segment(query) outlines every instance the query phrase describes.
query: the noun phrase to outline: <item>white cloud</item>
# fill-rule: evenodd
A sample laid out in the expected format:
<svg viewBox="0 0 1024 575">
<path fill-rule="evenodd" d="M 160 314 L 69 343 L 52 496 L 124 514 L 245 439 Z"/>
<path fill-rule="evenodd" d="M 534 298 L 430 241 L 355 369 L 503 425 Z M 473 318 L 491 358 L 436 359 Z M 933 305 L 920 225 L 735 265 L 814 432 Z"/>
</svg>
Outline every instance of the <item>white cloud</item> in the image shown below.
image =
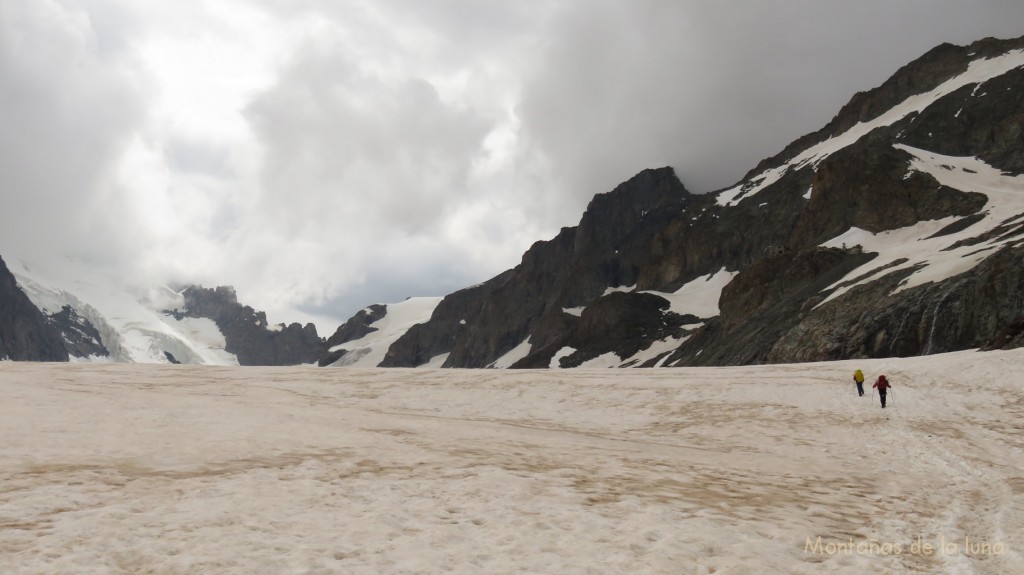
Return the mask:
<svg viewBox="0 0 1024 575">
<path fill-rule="evenodd" d="M 0 255 L 58 256 L 72 252 L 148 278 L 235 285 L 243 301 L 270 313 L 272 321 L 292 321 L 295 308 L 334 316 L 322 331 L 368 304 L 413 295 L 441 295 L 514 266 L 529 245 L 575 223 L 589 199 L 648 167 L 673 165 L 690 190 L 705 191 L 733 183 L 758 160 L 826 122 L 853 93 L 877 85 L 903 64 L 942 41 L 969 42 L 987 35 L 1016 36 L 1024 7 L 997 2 L 805 2 L 617 2 L 421 0 L 233 0 L 142 3 L 125 0 L 0 0 Z"/>
</svg>

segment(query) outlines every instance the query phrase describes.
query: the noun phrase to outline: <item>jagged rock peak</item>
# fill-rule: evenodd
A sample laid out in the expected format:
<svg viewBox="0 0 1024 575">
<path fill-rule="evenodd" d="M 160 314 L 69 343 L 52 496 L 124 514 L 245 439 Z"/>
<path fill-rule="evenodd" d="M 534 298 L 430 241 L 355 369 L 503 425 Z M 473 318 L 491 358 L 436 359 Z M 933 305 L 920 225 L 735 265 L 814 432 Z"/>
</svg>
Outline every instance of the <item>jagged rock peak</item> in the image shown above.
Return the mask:
<svg viewBox="0 0 1024 575">
<path fill-rule="evenodd" d="M 553 325 L 546 317 L 552 314 L 563 314 L 562 309 L 582 306 L 603 295 L 609 287 L 634 285 L 646 260 L 650 258 L 650 245 L 653 234 L 682 211 L 693 199 L 670 167 L 644 170 L 608 192 L 597 194 L 591 201 L 576 227 L 564 228 L 551 240 L 536 242 L 524 255 L 519 265 L 477 286 L 451 294 L 441 302 L 428 322 L 413 327 L 390 347 L 382 366 L 390 367 L 422 365 L 432 358 L 448 353 L 444 367 L 484 367 L 522 343 L 539 324 Z"/>
<path fill-rule="evenodd" d="M 324 342 L 318 335 L 315 325 L 309 323 L 303 326 L 298 323 L 288 325 L 269 326 L 265 313 L 239 303 L 234 288 L 227 286 L 209 288 L 193 285 L 183 291 L 184 309 L 168 311 L 182 316 L 210 318 L 214 321 L 226 340 L 225 350 L 236 355 L 240 365 L 293 365 L 315 363 L 323 350 Z"/>
<path fill-rule="evenodd" d="M 371 327 L 371 324 L 387 315 L 387 306 L 382 304 L 372 304 L 358 312 L 344 324 L 338 327 L 334 334 L 326 342 L 328 348 L 361 338 L 370 333 L 377 331 L 377 328 Z"/>
</svg>

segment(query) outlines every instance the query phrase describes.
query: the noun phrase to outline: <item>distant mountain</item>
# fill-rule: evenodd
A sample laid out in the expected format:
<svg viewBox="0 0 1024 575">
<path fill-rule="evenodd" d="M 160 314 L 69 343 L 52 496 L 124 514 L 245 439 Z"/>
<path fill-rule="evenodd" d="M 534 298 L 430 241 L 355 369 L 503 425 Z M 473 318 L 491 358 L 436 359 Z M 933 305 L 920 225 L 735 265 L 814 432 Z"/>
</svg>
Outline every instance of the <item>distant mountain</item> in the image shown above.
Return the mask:
<svg viewBox="0 0 1024 575">
<path fill-rule="evenodd" d="M 388 351 L 396 341 L 418 325 L 428 321 L 432 313 L 441 301 L 441 297 L 419 297 L 407 299 L 401 303 L 384 305 L 376 304 L 363 309 L 341 326 L 336 331 L 326 342 L 326 350 L 319 360 L 319 366 L 332 365 L 338 367 L 376 367 L 383 362 Z M 446 356 L 434 357 L 417 365 L 425 367 L 440 367 Z"/>
<path fill-rule="evenodd" d="M 324 341 L 317 334 L 316 327 L 310 322 L 305 327 L 298 323 L 269 325 L 265 313 L 239 303 L 233 287 L 225 286 L 209 289 L 198 286 L 189 286 L 181 292 L 184 304 L 178 309 L 165 311 L 180 321 L 190 318 L 197 320 L 212 319 L 225 341 L 225 351 L 234 355 L 240 365 L 294 365 L 314 363 L 323 352 Z"/>
<path fill-rule="evenodd" d="M 314 363 L 323 352 L 324 342 L 313 325 L 269 325 L 265 315 L 239 303 L 232 287 L 205 289 L 200 286 L 189 286 L 179 292 L 170 288 L 126 285 L 123 278 L 111 276 L 74 260 L 65 259 L 57 265 L 43 266 L 15 260 L 0 270 L 0 359 L 60 361 L 97 361 L 226 365 L 293 365 Z"/>
<path fill-rule="evenodd" d="M 18 287 L 16 279 L 9 270 L 4 260 L 0 257 L 0 360 L 31 361 L 68 361 L 69 356 L 58 332 Z"/>
<path fill-rule="evenodd" d="M 1024 340 L 1024 38 L 1012 40 L 985 39 L 965 47 L 943 44 L 904 67 L 876 89 L 856 94 L 824 128 L 801 138 L 757 166 L 733 187 L 702 196 L 689 193 L 670 168 L 645 170 L 610 192 L 595 196 L 576 227 L 563 229 L 554 239 L 534 243 L 517 266 L 483 283 L 444 297 L 425 318 L 394 339 L 378 365 L 386 367 L 546 367 L 723 365 L 919 355 L 982 347 L 1018 347 Z M 349 320 L 365 338 L 389 316 L 387 308 Z M 321 364 L 341 365 L 354 346 L 339 358 L 329 355 L 344 348 L 341 340 L 321 358 Z"/>
</svg>

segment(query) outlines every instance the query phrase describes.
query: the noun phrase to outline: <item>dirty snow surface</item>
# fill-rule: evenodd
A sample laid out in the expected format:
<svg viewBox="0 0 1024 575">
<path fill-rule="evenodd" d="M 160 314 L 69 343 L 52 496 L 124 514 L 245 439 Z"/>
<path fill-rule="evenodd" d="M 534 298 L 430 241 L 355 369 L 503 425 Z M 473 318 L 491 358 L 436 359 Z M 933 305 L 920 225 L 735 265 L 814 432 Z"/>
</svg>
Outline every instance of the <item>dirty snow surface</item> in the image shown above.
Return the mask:
<svg viewBox="0 0 1024 575">
<path fill-rule="evenodd" d="M 1024 352 L 968 352 L 924 358 L 755 367 L 642 370 L 409 370 L 0 363 L 0 573 L 95 573 L 718 573 L 1024 573 Z M 883 410 L 874 396 L 857 397 L 851 375 L 859 366 L 871 381 L 882 372 L 894 383 L 891 405 Z"/>
</svg>

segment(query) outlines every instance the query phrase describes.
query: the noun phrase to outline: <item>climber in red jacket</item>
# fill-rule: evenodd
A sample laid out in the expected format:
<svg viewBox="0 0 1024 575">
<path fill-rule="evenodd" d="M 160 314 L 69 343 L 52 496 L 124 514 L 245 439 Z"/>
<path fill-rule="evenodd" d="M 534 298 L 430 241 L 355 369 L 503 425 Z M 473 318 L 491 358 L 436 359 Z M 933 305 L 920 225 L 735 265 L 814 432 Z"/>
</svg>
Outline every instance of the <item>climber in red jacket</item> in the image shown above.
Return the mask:
<svg viewBox="0 0 1024 575">
<path fill-rule="evenodd" d="M 881 374 L 873 386 L 873 388 L 877 388 L 880 396 L 881 403 L 881 407 L 884 408 L 886 407 L 886 401 L 887 391 L 891 386 L 885 376 Z"/>
</svg>

